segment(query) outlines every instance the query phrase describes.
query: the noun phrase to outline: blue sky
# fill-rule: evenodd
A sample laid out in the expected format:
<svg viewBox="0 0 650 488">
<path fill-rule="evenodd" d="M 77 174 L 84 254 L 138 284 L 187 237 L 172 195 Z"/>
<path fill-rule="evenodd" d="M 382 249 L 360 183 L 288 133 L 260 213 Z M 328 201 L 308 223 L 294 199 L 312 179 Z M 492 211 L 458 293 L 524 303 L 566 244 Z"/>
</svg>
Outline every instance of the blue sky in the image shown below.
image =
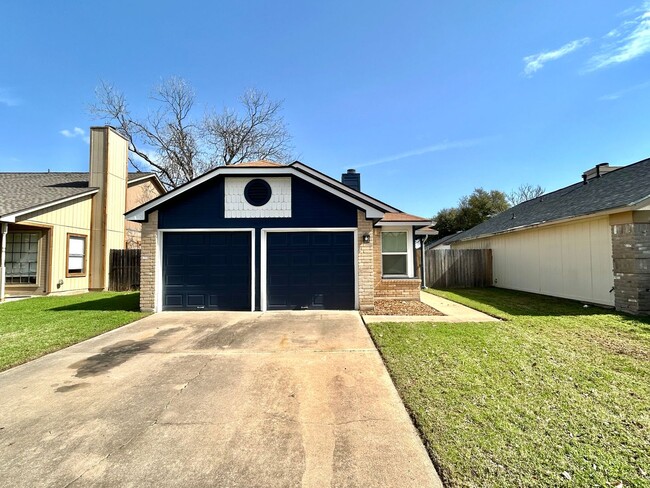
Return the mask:
<svg viewBox="0 0 650 488">
<path fill-rule="evenodd" d="M 650 156 L 650 1 L 524 1 L 390 2 L 384 1 L 328 2 L 285 1 L 279 2 L 116 1 L 99 4 L 79 1 L 53 2 L 42 0 L 4 3 L 0 23 L 0 171 L 84 171 L 88 163 L 87 127 L 96 123 L 86 110 L 99 80 L 108 80 L 124 91 L 135 109 L 146 107 L 148 91 L 162 78 L 177 75 L 185 78 L 194 86 L 201 104 L 230 107 L 247 87 L 255 87 L 284 102 L 284 115 L 292 134 L 296 156 L 305 163 L 337 178 L 349 166 L 361 171 L 363 190 L 408 212 L 429 216 L 478 187 L 508 191 L 522 183 L 541 184 L 549 191 L 579 180 L 581 172 L 598 163 L 628 164 Z"/>
</svg>

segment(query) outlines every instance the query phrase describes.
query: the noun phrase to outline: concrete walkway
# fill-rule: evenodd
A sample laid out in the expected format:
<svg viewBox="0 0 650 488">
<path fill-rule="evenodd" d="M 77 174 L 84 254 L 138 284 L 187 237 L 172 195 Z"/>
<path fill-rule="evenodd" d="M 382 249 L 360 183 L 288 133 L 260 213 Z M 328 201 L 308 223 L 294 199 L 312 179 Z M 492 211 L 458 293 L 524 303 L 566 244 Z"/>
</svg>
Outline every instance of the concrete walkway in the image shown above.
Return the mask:
<svg viewBox="0 0 650 488">
<path fill-rule="evenodd" d="M 489 322 L 498 321 L 498 319 L 484 313 L 438 296 L 421 291 L 419 299 L 445 315 L 439 316 L 402 316 L 380 315 L 364 315 L 363 318 L 366 323 L 389 322 L 441 322 L 448 323 Z"/>
<path fill-rule="evenodd" d="M 0 374 L 0 478 L 3 486 L 20 487 L 118 486 L 327 487 L 438 487 L 442 486 L 420 439 L 357 312 L 225 313 L 194 312 L 190 313 L 160 313 L 98 337 L 44 357 Z"/>
</svg>

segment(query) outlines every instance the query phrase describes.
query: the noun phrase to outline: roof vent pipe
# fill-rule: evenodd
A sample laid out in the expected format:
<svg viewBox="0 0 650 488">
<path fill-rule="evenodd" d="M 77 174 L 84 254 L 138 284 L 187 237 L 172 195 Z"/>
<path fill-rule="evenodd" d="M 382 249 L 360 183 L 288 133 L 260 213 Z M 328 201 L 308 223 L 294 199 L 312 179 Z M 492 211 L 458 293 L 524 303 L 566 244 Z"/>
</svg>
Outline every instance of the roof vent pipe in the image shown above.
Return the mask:
<svg viewBox="0 0 650 488">
<path fill-rule="evenodd" d="M 341 178 L 341 182 L 345 185 L 356 191 L 360 191 L 360 173 L 357 173 L 355 169 L 348 169 L 347 172 L 342 174 Z"/>
<path fill-rule="evenodd" d="M 583 185 L 587 185 L 588 183 L 588 177 L 586 173 L 582 175 L 583 181 Z"/>
</svg>

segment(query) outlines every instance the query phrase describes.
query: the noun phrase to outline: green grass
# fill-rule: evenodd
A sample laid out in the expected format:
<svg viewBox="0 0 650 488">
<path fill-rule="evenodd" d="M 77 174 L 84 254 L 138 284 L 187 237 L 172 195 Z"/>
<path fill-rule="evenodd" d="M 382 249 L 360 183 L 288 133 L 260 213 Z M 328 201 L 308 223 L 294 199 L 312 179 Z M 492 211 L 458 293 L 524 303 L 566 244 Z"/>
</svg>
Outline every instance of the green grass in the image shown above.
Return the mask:
<svg viewBox="0 0 650 488">
<path fill-rule="evenodd" d="M 370 324 L 369 329 L 446 485 L 451 486 L 614 486 L 621 482 L 626 486 L 650 486 L 650 326 L 648 321 L 593 307 L 585 308 L 577 302 L 518 292 L 488 288 L 433 293 L 505 319 L 501 322 L 457 324 L 400 324 L 392 323 Z"/>
<path fill-rule="evenodd" d="M 0 304 L 0 371 L 25 362 L 113 329 L 143 317 L 145 313 L 139 312 L 139 293 L 94 292 L 79 295 L 33 298 Z"/>
</svg>

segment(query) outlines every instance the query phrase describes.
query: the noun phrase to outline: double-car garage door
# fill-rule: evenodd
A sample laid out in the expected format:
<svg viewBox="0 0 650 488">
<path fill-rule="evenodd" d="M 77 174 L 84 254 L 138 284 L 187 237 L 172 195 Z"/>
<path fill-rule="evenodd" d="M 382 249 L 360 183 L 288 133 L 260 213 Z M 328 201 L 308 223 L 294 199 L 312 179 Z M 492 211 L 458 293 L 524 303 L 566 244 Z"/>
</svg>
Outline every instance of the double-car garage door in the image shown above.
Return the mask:
<svg viewBox="0 0 650 488">
<path fill-rule="evenodd" d="M 253 255 L 251 232 L 164 232 L 163 237 L 163 310 L 251 310 Z M 266 251 L 262 261 L 265 273 L 266 279 L 260 285 L 261 293 L 265 295 L 268 310 L 299 309 L 353 309 L 355 305 L 354 232 L 268 232 L 266 236 Z"/>
</svg>

